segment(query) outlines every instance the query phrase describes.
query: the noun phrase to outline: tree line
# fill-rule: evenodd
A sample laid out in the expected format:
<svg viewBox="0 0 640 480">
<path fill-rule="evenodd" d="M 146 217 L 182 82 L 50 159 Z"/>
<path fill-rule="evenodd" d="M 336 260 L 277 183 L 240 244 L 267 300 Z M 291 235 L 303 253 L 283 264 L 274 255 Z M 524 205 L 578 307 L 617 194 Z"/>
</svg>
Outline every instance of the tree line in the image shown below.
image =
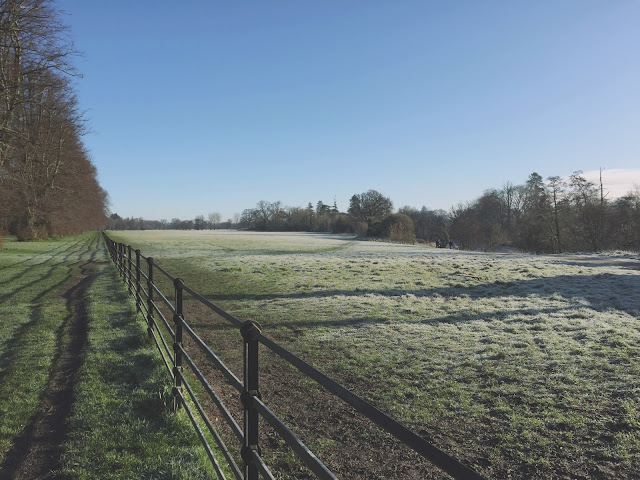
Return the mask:
<svg viewBox="0 0 640 480">
<path fill-rule="evenodd" d="M 586 179 L 579 170 L 565 180 L 556 175 L 545 179 L 536 172 L 532 173 L 523 185 L 515 185 L 509 182 L 499 188 L 486 190 L 478 199 L 459 204 L 449 211 L 428 209 L 425 205 L 419 210 L 409 206 L 402 207 L 394 214 L 391 199 L 373 190 L 351 197 L 348 212 L 342 213 L 319 202 L 314 210 L 310 203 L 307 208 L 285 208 L 279 203 L 260 202 L 255 209 L 245 210 L 241 217 L 240 227 L 259 230 L 296 230 L 344 232 L 383 238 L 403 242 L 424 242 L 443 245 L 454 241 L 460 248 L 489 251 L 506 246 L 528 252 L 551 253 L 610 250 L 615 249 L 640 250 L 640 190 L 631 191 L 621 198 L 609 199 L 601 174 L 597 184 Z"/>
<path fill-rule="evenodd" d="M 221 213 L 215 212 L 209 214 L 207 218 L 203 215 L 198 215 L 192 220 L 182 220 L 178 218 L 174 218 L 169 221 L 165 219 L 159 220 L 148 220 L 141 217 L 134 217 L 122 218 L 116 213 L 110 214 L 106 222 L 106 228 L 112 230 L 193 230 L 216 229 L 233 229 L 238 227 L 239 214 L 235 220 L 229 219 L 222 221 Z"/>
<path fill-rule="evenodd" d="M 545 180 L 537 173 L 532 173 L 523 185 L 515 185 L 508 182 L 500 188 L 489 189 L 475 200 L 459 204 L 448 211 L 406 206 L 394 211 L 391 199 L 374 190 L 352 195 L 347 212 L 339 212 L 335 200 L 332 205 L 319 200 L 314 206 L 310 201 L 306 207 L 288 207 L 279 202 L 260 201 L 254 208 L 246 209 L 234 219 L 216 223 L 220 218 L 220 214 L 209 214 L 209 221 L 202 215 L 193 220 L 149 221 L 138 219 L 123 219 L 113 214 L 110 220 L 111 228 L 135 229 L 143 228 L 192 229 L 221 228 L 236 228 L 261 231 L 299 231 L 348 233 L 409 243 L 416 242 L 446 245 L 453 241 L 461 248 L 487 251 L 507 247 L 527 252 L 552 253 L 583 251 L 598 251 L 615 249 L 640 250 L 640 190 L 631 191 L 621 198 L 610 199 L 602 180 L 597 184 L 587 180 L 578 170 L 566 180 L 554 175 Z"/>
<path fill-rule="evenodd" d="M 555 175 L 544 180 L 538 173 L 532 173 L 523 185 L 505 184 L 502 188 L 488 190 L 479 198 L 466 204 L 459 205 L 451 210 L 449 232 L 463 247 L 470 248 L 482 247 L 490 249 L 498 245 L 512 245 L 523 251 L 553 253 L 583 251 L 597 251 L 617 249 L 640 250 L 640 190 L 631 191 L 620 198 L 610 200 L 602 180 L 602 170 L 598 184 L 587 180 L 579 170 L 565 180 Z"/>
<path fill-rule="evenodd" d="M 16 234 L 21 240 L 78 233 L 103 228 L 107 195 L 98 183 L 95 169 L 81 140 L 85 130 L 85 122 L 80 112 L 72 83 L 73 77 L 78 75 L 72 63 L 75 52 L 68 35 L 68 28 L 61 23 L 58 12 L 50 0 L 0 0 L 0 230 Z"/>
</svg>

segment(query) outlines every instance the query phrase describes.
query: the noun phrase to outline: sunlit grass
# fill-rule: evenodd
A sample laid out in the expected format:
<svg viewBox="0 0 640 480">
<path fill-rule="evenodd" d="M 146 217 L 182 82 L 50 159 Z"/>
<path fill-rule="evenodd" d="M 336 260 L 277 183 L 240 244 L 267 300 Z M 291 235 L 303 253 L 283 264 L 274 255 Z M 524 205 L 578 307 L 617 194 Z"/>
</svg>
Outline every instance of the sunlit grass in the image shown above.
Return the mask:
<svg viewBox="0 0 640 480">
<path fill-rule="evenodd" d="M 40 398 L 46 388 L 52 363 L 57 352 L 57 346 L 63 339 L 63 326 L 68 314 L 65 299 L 61 298 L 59 290 L 72 272 L 72 264 L 88 257 L 89 250 L 97 245 L 97 237 L 82 236 L 63 241 L 55 240 L 41 242 L 21 243 L 5 237 L 4 249 L 0 253 L 0 319 L 0 388 L 3 393 L 0 397 L 0 464 L 13 445 L 14 441 L 36 413 Z"/>
<path fill-rule="evenodd" d="M 80 236 L 33 242 L 18 242 L 7 236 L 0 254 L 0 413 L 0 477 L 4 478 L 2 467 L 9 453 L 23 455 L 25 451 L 15 451 L 21 437 L 29 438 L 29 431 L 42 415 L 42 401 L 51 385 L 53 370 L 62 350 L 69 345 L 68 323 L 74 309 L 70 303 L 68 293 L 78 280 L 81 266 L 92 268 L 92 280 L 84 297 L 77 300 L 85 304 L 87 317 L 80 320 L 88 325 L 88 344 L 81 354 L 83 362 L 79 372 L 67 372 L 68 376 L 77 374 L 70 420 L 65 421 L 67 440 L 62 449 L 61 472 L 56 472 L 66 478 L 97 479 L 170 478 L 181 479 L 211 478 L 213 473 L 195 434 L 183 412 L 176 415 L 169 413 L 170 382 L 159 357 L 113 268 L 107 261 L 106 252 L 99 234 L 93 233 Z"/>
<path fill-rule="evenodd" d="M 70 426 L 71 432 L 64 457 L 64 466 L 61 473 L 75 478 L 92 479 L 164 478 L 179 479 L 210 479 L 214 474 L 184 412 L 170 414 L 171 386 L 166 370 L 159 360 L 155 346 L 149 342 L 144 324 L 135 314 L 135 309 L 111 265 L 103 265 L 88 295 L 89 311 L 92 321 L 89 333 L 89 343 L 77 390 L 77 398 Z"/>
<path fill-rule="evenodd" d="M 440 250 L 426 247 L 357 241 L 350 237 L 224 232 L 118 232 L 113 238 L 130 242 L 196 289 L 240 318 L 260 321 L 266 333 L 391 414 L 429 437 L 434 434 L 440 447 L 477 466 L 490 477 L 501 478 L 517 470 L 519 478 L 569 477 L 576 475 L 597 478 L 633 478 L 640 462 L 640 428 L 638 424 L 640 389 L 640 279 L 637 254 L 611 251 L 606 255 L 539 256 L 515 254 L 504 255 Z"/>
</svg>

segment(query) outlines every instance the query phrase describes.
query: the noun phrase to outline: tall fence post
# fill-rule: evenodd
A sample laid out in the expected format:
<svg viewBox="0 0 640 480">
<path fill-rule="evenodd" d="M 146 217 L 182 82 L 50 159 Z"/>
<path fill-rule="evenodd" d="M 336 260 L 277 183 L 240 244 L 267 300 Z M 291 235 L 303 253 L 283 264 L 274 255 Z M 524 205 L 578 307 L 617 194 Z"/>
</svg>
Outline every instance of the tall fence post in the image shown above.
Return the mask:
<svg viewBox="0 0 640 480">
<path fill-rule="evenodd" d="M 149 335 L 151 336 L 153 332 L 152 328 L 153 324 L 153 262 L 153 258 L 148 256 L 147 261 L 148 266 L 147 299 L 147 330 Z"/>
<path fill-rule="evenodd" d="M 258 467 L 253 463 L 252 452 L 253 451 L 260 455 L 258 428 L 258 412 L 253 403 L 253 397 L 261 398 L 259 390 L 259 370 L 257 333 L 261 332 L 257 322 L 247 321 L 242 326 L 240 330 L 244 341 L 244 389 L 241 395 L 241 400 L 244 412 L 244 444 L 241 453 L 244 464 L 244 476 L 245 480 L 258 480 Z"/>
<path fill-rule="evenodd" d="M 141 312 L 141 273 L 140 266 L 141 264 L 140 259 L 141 253 L 139 249 L 135 249 L 136 259 L 136 306 L 137 312 Z"/>
<path fill-rule="evenodd" d="M 182 392 L 182 350 L 182 322 L 184 318 L 183 313 L 183 287 L 184 283 L 182 279 L 178 278 L 174 279 L 175 297 L 174 330 L 175 335 L 173 348 L 174 350 L 174 363 L 173 372 L 174 376 L 173 397 L 173 411 L 177 411 L 181 403 L 180 397 Z"/>
<path fill-rule="evenodd" d="M 133 282 L 132 275 L 133 277 L 132 266 L 132 249 L 131 245 L 127 245 L 127 268 L 128 286 L 128 290 L 131 295 L 133 292 Z"/>
<path fill-rule="evenodd" d="M 123 245 L 122 243 L 118 243 L 118 262 L 119 272 L 121 277 L 124 278 L 124 271 L 123 250 Z"/>
</svg>

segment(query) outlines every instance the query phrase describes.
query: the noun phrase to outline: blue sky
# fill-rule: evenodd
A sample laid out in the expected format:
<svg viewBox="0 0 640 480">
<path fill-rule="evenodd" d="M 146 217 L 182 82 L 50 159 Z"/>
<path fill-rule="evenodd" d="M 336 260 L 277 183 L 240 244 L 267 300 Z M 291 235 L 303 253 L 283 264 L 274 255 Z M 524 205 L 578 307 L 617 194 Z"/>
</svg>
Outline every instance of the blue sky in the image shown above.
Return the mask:
<svg viewBox="0 0 640 480">
<path fill-rule="evenodd" d="M 217 211 L 226 219 L 263 199 L 297 207 L 322 200 L 346 210 L 350 196 L 373 188 L 392 198 L 394 205 L 448 209 L 507 182 L 524 183 L 530 173 L 566 176 L 579 169 L 589 173 L 605 167 L 605 185 L 609 170 L 629 188 L 640 181 L 640 2 L 611 0 L 475 1 L 247 1 L 243 2 L 138 0 L 99 2 L 80 0 L 60 0 L 55 3 L 62 10 L 77 49 L 85 54 L 75 62 L 84 77 L 76 82 L 81 109 L 86 110 L 92 132 L 84 138 L 105 189 L 111 194 L 111 210 L 121 215 L 155 219 L 188 218 Z"/>
</svg>

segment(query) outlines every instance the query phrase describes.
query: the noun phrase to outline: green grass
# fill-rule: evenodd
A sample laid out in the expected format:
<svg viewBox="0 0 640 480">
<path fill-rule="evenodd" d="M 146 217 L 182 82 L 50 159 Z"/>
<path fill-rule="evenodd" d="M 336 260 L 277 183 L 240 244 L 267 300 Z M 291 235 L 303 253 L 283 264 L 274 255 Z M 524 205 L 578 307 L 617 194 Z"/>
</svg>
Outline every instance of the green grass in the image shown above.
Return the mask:
<svg viewBox="0 0 640 480">
<path fill-rule="evenodd" d="M 213 478 L 212 469 L 184 413 L 170 414 L 167 404 L 170 400 L 169 378 L 154 347 L 146 335 L 146 329 L 108 259 L 100 235 L 93 233 L 80 236 L 28 243 L 6 238 L 0 256 L 0 388 L 0 460 L 2 465 L 19 440 L 41 417 L 42 401 L 51 386 L 53 371 L 62 349 L 67 348 L 70 340 L 67 326 L 73 309 L 69 299 L 69 291 L 77 282 L 81 267 L 90 269 L 90 280 L 80 300 L 87 314 L 88 331 L 66 429 L 59 474 L 66 478 L 91 479 L 121 479 L 142 478 L 186 479 Z"/>
<path fill-rule="evenodd" d="M 171 389 L 165 367 L 160 363 L 157 351 L 149 341 L 144 323 L 135 314 L 135 310 L 111 265 L 103 265 L 88 295 L 89 313 L 92 319 L 89 332 L 89 343 L 77 390 L 77 399 L 71 423 L 71 434 L 64 460 L 63 472 L 76 478 L 91 479 L 168 478 L 173 479 L 204 479 L 213 477 L 213 471 L 207 467 L 208 461 L 184 412 L 170 415 Z"/>
<path fill-rule="evenodd" d="M 259 320 L 267 334 L 326 373 L 353 388 L 359 394 L 490 478 L 635 478 L 640 462 L 640 281 L 637 253 L 613 252 L 606 255 L 543 256 L 490 254 L 441 250 L 426 247 L 355 241 L 348 237 L 296 234 L 260 234 L 225 232 L 114 232 L 113 239 L 132 243 L 186 283 L 243 320 Z M 221 334 L 199 309 L 185 313 L 215 346 Z M 275 407 L 295 420 L 295 409 L 284 405 Z M 232 351 L 224 352 L 232 362 L 238 359 Z"/>
<path fill-rule="evenodd" d="M 59 296 L 58 290 L 69 277 L 72 271 L 71 265 L 83 259 L 96 242 L 87 236 L 62 241 L 19 243 L 5 237 L 4 249 L 0 253 L 0 318 L 0 388 L 3 394 L 0 398 L 0 462 L 15 440 L 36 412 L 40 397 L 46 387 L 51 367 L 68 313 L 65 300 Z"/>
</svg>

